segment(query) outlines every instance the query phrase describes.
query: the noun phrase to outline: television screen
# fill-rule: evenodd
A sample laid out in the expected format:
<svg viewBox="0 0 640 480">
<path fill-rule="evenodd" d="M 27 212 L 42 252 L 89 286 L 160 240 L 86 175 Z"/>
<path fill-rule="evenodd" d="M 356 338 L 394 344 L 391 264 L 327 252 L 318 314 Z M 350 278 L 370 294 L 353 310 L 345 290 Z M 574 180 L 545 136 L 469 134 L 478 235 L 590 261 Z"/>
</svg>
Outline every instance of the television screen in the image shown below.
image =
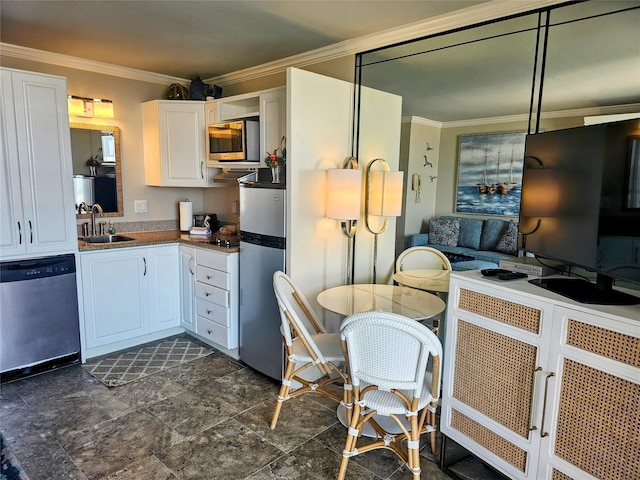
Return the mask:
<svg viewBox="0 0 640 480">
<path fill-rule="evenodd" d="M 640 285 L 640 119 L 623 121 L 527 135 L 525 147 L 525 169 L 523 173 L 520 219 L 520 230 L 524 233 L 522 249 L 541 257 L 556 260 L 597 273 L 597 291 L 610 291 L 615 279 Z M 593 303 L 613 303 L 600 298 L 594 298 Z"/>
</svg>

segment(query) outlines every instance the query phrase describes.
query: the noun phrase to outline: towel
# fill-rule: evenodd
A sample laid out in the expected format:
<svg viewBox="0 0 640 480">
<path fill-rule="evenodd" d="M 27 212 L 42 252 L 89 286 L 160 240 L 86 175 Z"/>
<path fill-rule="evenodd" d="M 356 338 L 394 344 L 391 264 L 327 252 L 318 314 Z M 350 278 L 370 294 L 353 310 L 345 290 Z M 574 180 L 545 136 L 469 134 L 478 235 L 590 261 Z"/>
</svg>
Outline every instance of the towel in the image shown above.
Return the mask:
<svg viewBox="0 0 640 480">
<path fill-rule="evenodd" d="M 192 227 L 189 232 L 190 235 L 209 235 L 211 234 L 211 230 L 209 228 L 205 227 Z"/>
</svg>

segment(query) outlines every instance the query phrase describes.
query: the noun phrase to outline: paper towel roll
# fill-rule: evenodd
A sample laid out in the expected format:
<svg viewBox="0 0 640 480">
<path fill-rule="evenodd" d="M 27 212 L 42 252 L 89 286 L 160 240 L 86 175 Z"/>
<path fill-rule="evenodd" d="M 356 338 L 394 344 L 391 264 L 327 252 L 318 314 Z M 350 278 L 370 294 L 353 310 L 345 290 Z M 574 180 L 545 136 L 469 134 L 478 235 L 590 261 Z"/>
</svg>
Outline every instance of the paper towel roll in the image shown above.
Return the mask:
<svg viewBox="0 0 640 480">
<path fill-rule="evenodd" d="M 179 202 L 180 226 L 180 231 L 189 231 L 193 225 L 193 213 L 192 204 L 189 200 Z"/>
</svg>

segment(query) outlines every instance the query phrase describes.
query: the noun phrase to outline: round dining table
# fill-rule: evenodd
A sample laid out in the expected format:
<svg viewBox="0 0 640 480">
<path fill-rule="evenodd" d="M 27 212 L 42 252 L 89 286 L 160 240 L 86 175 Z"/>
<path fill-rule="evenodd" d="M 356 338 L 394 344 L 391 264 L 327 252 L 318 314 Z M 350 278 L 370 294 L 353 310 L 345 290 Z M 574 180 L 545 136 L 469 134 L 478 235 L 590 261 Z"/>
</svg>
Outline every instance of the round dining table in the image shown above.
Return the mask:
<svg viewBox="0 0 640 480">
<path fill-rule="evenodd" d="M 445 311 L 445 302 L 437 296 L 422 290 L 408 287 L 383 284 L 355 284 L 334 287 L 323 291 L 317 296 L 318 303 L 327 310 L 346 316 L 356 313 L 370 311 L 380 311 L 396 313 L 418 321 L 431 318 Z M 403 432 L 394 421 L 387 417 L 375 417 L 377 421 L 389 432 L 397 434 Z M 342 404 L 337 407 L 337 417 L 344 426 L 348 426 L 347 413 Z M 367 422 L 362 429 L 362 436 L 375 438 L 378 434 Z"/>
<path fill-rule="evenodd" d="M 382 284 L 355 284 L 353 285 L 344 285 L 330 288 L 319 293 L 317 297 L 318 303 L 324 308 L 333 312 L 346 316 L 356 313 L 368 311 L 382 311 L 396 313 L 416 320 L 432 318 L 445 310 L 445 302 L 437 296 L 422 290 L 401 286 Z"/>
</svg>

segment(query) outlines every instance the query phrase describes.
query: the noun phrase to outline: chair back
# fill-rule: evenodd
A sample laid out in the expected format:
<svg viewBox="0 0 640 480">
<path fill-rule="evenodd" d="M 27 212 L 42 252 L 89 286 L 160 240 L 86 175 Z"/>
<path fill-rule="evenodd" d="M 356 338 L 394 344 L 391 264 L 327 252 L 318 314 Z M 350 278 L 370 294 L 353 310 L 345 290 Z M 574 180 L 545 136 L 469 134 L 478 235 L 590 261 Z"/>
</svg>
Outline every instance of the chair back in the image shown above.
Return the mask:
<svg viewBox="0 0 640 480">
<path fill-rule="evenodd" d="M 321 351 L 317 346 L 312 337 L 313 334 L 326 332 L 326 330 L 317 317 L 306 298 L 293 282 L 291 278 L 281 271 L 276 271 L 273 276 L 273 286 L 279 309 L 282 324 L 281 331 L 286 345 L 291 347 L 294 337 L 299 336 L 303 338 L 303 343 L 307 344 L 319 358 L 323 358 Z"/>
<path fill-rule="evenodd" d="M 401 252 L 396 261 L 395 269 L 396 273 L 407 270 L 439 269 L 452 271 L 452 268 L 449 259 L 440 251 L 434 248 L 425 246 L 415 246 L 407 249 Z"/>
<path fill-rule="evenodd" d="M 409 391 L 416 398 L 420 397 L 429 358 L 433 357 L 432 383 L 431 396 L 435 399 L 439 398 L 439 381 L 441 370 L 442 347 L 438 338 L 428 328 L 416 321 L 397 314 L 376 311 L 355 314 L 346 318 L 341 325 L 341 336 L 346 345 L 347 360 L 352 384 L 357 387 L 362 382 L 376 385 L 382 390 L 396 389 Z"/>
</svg>

